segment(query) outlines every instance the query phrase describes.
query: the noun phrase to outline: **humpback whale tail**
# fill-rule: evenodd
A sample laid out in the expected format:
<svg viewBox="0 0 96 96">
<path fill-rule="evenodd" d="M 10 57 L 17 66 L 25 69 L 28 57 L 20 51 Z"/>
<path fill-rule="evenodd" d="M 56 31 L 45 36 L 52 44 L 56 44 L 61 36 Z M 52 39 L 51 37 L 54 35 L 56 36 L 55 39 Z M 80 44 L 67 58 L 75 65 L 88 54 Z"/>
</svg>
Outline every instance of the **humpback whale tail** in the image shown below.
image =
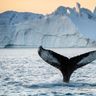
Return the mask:
<svg viewBox="0 0 96 96">
<path fill-rule="evenodd" d="M 69 82 L 70 80 L 70 78 L 73 72 L 77 69 L 83 66 L 84 66 L 89 63 L 96 59 L 96 51 L 93 51 L 79 55 L 71 58 L 66 57 L 59 54 L 50 50 L 47 50 L 45 49 L 41 46 L 40 45 L 38 52 L 39 56 L 46 62 L 60 70 L 63 76 L 63 81 L 65 82 Z"/>
</svg>

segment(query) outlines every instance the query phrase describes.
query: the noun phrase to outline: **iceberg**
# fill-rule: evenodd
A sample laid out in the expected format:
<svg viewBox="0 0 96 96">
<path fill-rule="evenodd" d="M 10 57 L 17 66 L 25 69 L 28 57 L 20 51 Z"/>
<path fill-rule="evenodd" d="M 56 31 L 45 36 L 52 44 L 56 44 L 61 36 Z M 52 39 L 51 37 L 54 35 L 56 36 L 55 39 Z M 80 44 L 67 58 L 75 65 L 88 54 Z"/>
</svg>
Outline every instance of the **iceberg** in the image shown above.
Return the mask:
<svg viewBox="0 0 96 96">
<path fill-rule="evenodd" d="M 58 7 L 55 11 L 50 14 L 45 15 L 33 13 L 25 12 L 23 12 L 7 11 L 0 14 L 0 48 L 13 47 L 34 47 L 36 48 L 41 45 L 45 47 L 61 48 L 66 47 L 96 47 L 96 19 L 95 10 L 93 13 L 89 10 L 84 8 L 80 8 L 80 4 L 78 2 L 76 8 L 63 7 L 63 6 Z"/>
</svg>

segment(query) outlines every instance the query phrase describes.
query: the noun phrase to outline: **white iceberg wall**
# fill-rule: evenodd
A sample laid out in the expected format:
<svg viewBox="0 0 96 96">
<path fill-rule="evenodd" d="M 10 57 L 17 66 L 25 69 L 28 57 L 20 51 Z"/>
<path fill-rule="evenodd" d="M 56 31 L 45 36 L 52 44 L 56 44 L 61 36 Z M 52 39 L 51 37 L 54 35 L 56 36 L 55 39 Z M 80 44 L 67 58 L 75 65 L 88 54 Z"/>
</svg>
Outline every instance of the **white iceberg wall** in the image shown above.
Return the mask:
<svg viewBox="0 0 96 96">
<path fill-rule="evenodd" d="M 76 27 L 72 22 L 71 19 L 66 16 L 58 16 L 53 15 L 49 16 L 46 16 L 42 19 L 38 19 L 33 21 L 27 21 L 20 23 L 16 24 L 15 26 L 16 28 L 14 38 L 12 41 L 14 41 L 10 44 L 17 46 L 15 45 L 20 46 L 28 46 L 37 47 L 41 45 L 45 47 L 86 47 L 88 46 L 88 42 L 87 39 L 82 36 L 78 31 Z M 92 46 L 95 44 L 91 45 L 93 44 L 90 45 Z"/>
<path fill-rule="evenodd" d="M 96 45 L 96 41 L 93 40 L 96 40 L 96 23 L 95 19 L 96 19 L 95 15 L 90 11 L 84 8 L 81 8 L 80 10 L 80 6 L 81 5 L 77 6 L 77 10 L 76 8 L 70 9 L 72 8 L 67 8 L 62 6 L 58 8 L 57 9 L 56 11 L 51 14 L 43 16 L 44 15 L 29 13 L 23 13 L 11 12 L 7 12 L 0 14 L 0 45 L 1 49 L 3 47 L 13 46 L 18 47 L 16 46 L 22 47 L 20 46 L 27 47 L 37 47 L 41 45 L 45 46 L 46 47 L 95 47 Z M 67 13 L 67 9 L 68 11 L 70 13 Z M 92 40 L 88 39 L 91 38 Z M 79 14 L 81 15 L 78 15 Z"/>
<path fill-rule="evenodd" d="M 44 38 L 43 38 L 43 44 L 42 44 L 44 47 L 49 47 L 50 46 L 50 47 L 58 47 L 59 46 L 61 49 L 62 47 L 90 47 L 90 46 L 93 46 L 94 44 L 91 44 L 92 42 L 89 43 L 87 40 L 88 40 L 80 37 L 80 34 L 73 34 L 73 35 L 64 35 L 64 36 L 51 36 L 49 35 L 49 36 L 48 35 L 44 36 Z M 96 43 L 95 44 L 96 44 Z M 96 46 L 96 45 L 95 45 Z"/>
</svg>

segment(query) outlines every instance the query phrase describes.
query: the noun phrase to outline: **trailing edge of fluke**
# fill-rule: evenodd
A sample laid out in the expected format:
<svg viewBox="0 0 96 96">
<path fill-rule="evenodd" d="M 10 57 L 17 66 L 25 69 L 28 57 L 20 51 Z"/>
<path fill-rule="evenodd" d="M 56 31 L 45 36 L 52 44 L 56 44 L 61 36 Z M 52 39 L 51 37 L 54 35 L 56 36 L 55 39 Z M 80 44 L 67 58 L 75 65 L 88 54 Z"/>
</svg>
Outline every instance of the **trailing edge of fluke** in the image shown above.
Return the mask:
<svg viewBox="0 0 96 96">
<path fill-rule="evenodd" d="M 70 78 L 73 72 L 79 68 L 81 68 L 81 67 L 86 65 L 90 63 L 96 59 L 96 51 L 91 51 L 77 56 L 70 58 L 63 56 L 57 53 L 50 50 L 47 50 L 45 49 L 41 46 L 40 45 L 38 52 L 39 55 L 44 61 L 57 68 L 60 70 L 63 76 L 63 81 L 68 83 L 70 80 Z"/>
</svg>

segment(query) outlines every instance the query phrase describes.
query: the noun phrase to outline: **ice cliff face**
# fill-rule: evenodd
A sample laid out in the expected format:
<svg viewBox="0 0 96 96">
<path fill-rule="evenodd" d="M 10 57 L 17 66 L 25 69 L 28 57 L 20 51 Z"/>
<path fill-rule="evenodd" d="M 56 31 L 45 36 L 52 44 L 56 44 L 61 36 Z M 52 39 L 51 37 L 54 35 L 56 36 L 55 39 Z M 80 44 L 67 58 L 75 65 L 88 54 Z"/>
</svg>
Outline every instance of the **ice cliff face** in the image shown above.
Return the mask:
<svg viewBox="0 0 96 96">
<path fill-rule="evenodd" d="M 51 14 L 46 15 L 30 13 L 24 12 L 25 13 L 20 13 L 12 11 L 8 11 L 0 14 L 0 46 L 1 48 L 8 47 L 37 47 L 41 45 L 45 47 L 95 47 L 96 45 L 96 18 L 94 14 L 90 11 L 88 9 L 80 8 L 80 7 L 79 3 L 76 8 L 70 9 L 72 8 L 67 8 L 62 6 L 58 7 L 56 11 L 55 11 Z"/>
</svg>

